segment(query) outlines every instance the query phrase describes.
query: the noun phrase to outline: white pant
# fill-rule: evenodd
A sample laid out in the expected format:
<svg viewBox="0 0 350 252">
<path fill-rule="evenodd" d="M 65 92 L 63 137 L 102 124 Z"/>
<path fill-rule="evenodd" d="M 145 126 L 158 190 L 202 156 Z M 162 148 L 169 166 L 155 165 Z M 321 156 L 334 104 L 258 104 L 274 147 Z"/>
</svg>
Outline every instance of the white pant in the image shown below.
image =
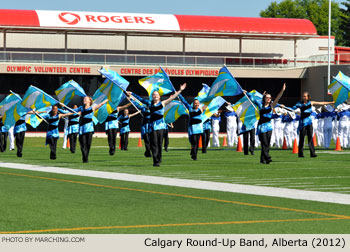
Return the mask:
<svg viewBox="0 0 350 252">
<path fill-rule="evenodd" d="M 65 123 L 64 128 L 64 133 L 63 144 L 62 148 L 65 149 L 66 149 L 67 145 L 67 135 L 68 121 L 69 123 L 68 119 L 64 119 Z"/>
<path fill-rule="evenodd" d="M 271 124 L 273 131 L 272 129 L 270 144 L 271 148 L 274 144 L 275 142 L 275 134 L 274 125 L 274 121 L 275 120 L 271 119 Z"/>
<path fill-rule="evenodd" d="M 318 120 L 318 129 L 316 133 L 318 142 L 318 146 L 324 146 L 324 120 L 325 119 L 321 118 L 319 119 Z"/>
<path fill-rule="evenodd" d="M 342 120 L 342 117 L 338 124 L 338 134 L 340 139 L 340 143 L 342 147 L 346 148 L 348 145 L 348 125 L 349 121 L 347 120 Z"/>
<path fill-rule="evenodd" d="M 328 149 L 329 148 L 332 137 L 332 121 L 325 120 L 323 129 L 324 139 L 324 147 Z"/>
<path fill-rule="evenodd" d="M 213 138 L 212 136 L 213 143 L 213 147 L 220 147 L 219 138 L 219 132 L 220 128 L 219 124 L 219 120 L 212 120 L 212 130 Z"/>
<path fill-rule="evenodd" d="M 332 123 L 332 137 L 334 142 L 336 143 L 338 135 L 338 121 L 335 119 Z"/>
<path fill-rule="evenodd" d="M 9 148 L 10 150 L 14 150 L 15 149 L 15 145 L 14 130 L 14 126 L 13 126 L 8 130 L 9 142 Z"/>
<path fill-rule="evenodd" d="M 283 126 L 284 126 L 281 120 L 281 118 L 276 118 L 274 122 L 274 129 L 273 134 L 275 137 L 275 144 L 277 148 L 281 148 L 283 145 Z"/>
<path fill-rule="evenodd" d="M 233 147 L 234 144 L 237 144 L 238 139 L 237 136 L 237 121 L 235 116 L 230 116 L 226 118 L 227 120 L 227 143 L 229 147 Z"/>
<path fill-rule="evenodd" d="M 288 148 L 292 148 L 294 139 L 295 139 L 295 136 L 293 130 L 294 132 L 294 127 L 293 122 L 287 122 L 286 124 L 285 122 L 284 132 L 283 130 L 284 136 L 286 139 L 286 143 Z"/>
</svg>

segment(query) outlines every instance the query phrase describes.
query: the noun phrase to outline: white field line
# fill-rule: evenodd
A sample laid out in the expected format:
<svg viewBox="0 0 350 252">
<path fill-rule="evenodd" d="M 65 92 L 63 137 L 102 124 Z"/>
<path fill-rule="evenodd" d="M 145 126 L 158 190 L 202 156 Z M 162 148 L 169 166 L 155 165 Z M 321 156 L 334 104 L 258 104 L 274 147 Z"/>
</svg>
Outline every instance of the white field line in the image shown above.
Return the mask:
<svg viewBox="0 0 350 252">
<path fill-rule="evenodd" d="M 291 178 L 293 177 L 288 177 L 288 180 L 302 180 L 319 179 L 333 179 L 346 178 L 350 178 L 350 176 L 329 176 L 325 177 L 297 177 Z M 250 181 L 258 181 L 265 182 L 266 179 L 247 179 Z M 285 178 L 270 178 L 272 179 L 268 179 L 272 181 L 273 180 L 282 180 Z"/>
<path fill-rule="evenodd" d="M 349 152 L 347 151 L 317 151 L 317 153 L 328 154 L 341 154 L 339 155 L 345 154 L 349 155 Z"/>
<path fill-rule="evenodd" d="M 286 187 L 291 188 L 298 187 L 302 187 L 306 188 L 306 187 L 311 190 L 316 189 L 319 187 L 322 187 L 319 185 L 309 184 L 305 184 L 297 185 L 291 184 L 289 185 L 290 184 L 286 185 Z M 323 185 L 325 186 L 334 188 L 333 187 L 333 185 Z M 337 186 L 334 186 L 335 187 L 339 187 L 339 185 L 335 185 Z"/>
<path fill-rule="evenodd" d="M 0 167 L 25 170 L 45 172 L 71 175 L 84 176 L 98 178 L 118 180 L 153 184 L 197 189 L 218 191 L 256 195 L 276 197 L 323 202 L 350 205 L 350 195 L 346 195 L 338 193 L 309 191 L 293 189 L 246 185 L 235 184 L 216 182 L 182 179 L 160 177 L 128 174 L 97 171 L 76 169 L 52 167 L 45 167 L 34 165 L 11 163 L 6 163 L 0 162 Z"/>
<path fill-rule="evenodd" d="M 309 188 L 307 189 L 316 190 L 341 190 L 350 189 L 350 187 L 323 187 L 319 186 L 321 187 L 315 187 Z"/>
</svg>

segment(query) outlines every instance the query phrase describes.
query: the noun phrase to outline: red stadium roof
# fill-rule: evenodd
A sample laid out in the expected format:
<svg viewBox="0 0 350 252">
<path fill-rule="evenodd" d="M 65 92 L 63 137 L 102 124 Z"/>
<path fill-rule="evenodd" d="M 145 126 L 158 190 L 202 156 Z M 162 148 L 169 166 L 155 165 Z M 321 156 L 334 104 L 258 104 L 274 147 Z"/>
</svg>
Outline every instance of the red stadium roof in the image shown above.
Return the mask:
<svg viewBox="0 0 350 252">
<path fill-rule="evenodd" d="M 74 31 L 85 30 L 123 31 L 156 32 L 187 33 L 198 34 L 196 33 L 231 35 L 259 35 L 298 36 L 317 36 L 317 32 L 315 27 L 311 21 L 304 19 L 261 18 L 231 17 L 207 16 L 181 15 L 151 14 L 142 14 L 120 13 L 98 12 L 58 11 L 20 10 L 12 10 L 0 9 L 0 29 L 23 29 L 34 28 L 56 30 L 54 29 L 76 30 Z"/>
<path fill-rule="evenodd" d="M 269 34 L 293 34 L 314 35 L 318 35 L 315 27 L 311 21 L 304 19 L 294 19 L 272 18 L 258 18 L 236 17 L 201 16 L 176 15 L 182 31 L 205 31 L 229 33 L 246 33 Z"/>
</svg>

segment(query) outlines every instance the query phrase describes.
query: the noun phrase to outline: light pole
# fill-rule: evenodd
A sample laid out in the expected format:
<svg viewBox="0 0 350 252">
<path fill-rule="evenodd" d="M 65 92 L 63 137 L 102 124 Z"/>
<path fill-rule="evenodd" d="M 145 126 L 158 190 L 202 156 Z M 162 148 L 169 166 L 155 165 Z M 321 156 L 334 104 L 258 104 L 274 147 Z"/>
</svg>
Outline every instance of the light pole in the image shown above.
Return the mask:
<svg viewBox="0 0 350 252">
<path fill-rule="evenodd" d="M 327 87 L 330 81 L 330 47 L 331 31 L 331 0 L 329 0 L 329 5 L 328 22 L 328 72 Z"/>
</svg>

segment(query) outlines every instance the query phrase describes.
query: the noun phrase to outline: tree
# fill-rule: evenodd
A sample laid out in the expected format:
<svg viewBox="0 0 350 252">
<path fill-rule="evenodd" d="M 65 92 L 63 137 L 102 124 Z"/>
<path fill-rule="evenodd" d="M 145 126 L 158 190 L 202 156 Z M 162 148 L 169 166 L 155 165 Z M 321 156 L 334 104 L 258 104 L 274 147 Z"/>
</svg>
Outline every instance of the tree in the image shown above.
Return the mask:
<svg viewBox="0 0 350 252">
<path fill-rule="evenodd" d="M 338 44 L 346 46 L 350 46 L 350 0 L 347 0 L 347 2 L 342 2 L 341 4 L 346 7 L 346 9 L 342 8 L 341 7 L 340 21 L 340 25 L 339 27 L 342 34 L 342 41 Z"/>
<path fill-rule="evenodd" d="M 315 26 L 319 35 L 328 35 L 328 7 L 329 5 L 328 0 L 283 0 L 281 3 L 273 2 L 264 10 L 260 12 L 260 16 L 263 17 L 288 18 L 294 18 L 309 19 Z M 339 28 L 341 21 L 341 11 L 338 3 L 332 1 L 331 6 L 331 14 L 332 18 L 331 23 L 331 33 L 335 38 L 337 44 L 343 43 L 343 32 Z"/>
</svg>

